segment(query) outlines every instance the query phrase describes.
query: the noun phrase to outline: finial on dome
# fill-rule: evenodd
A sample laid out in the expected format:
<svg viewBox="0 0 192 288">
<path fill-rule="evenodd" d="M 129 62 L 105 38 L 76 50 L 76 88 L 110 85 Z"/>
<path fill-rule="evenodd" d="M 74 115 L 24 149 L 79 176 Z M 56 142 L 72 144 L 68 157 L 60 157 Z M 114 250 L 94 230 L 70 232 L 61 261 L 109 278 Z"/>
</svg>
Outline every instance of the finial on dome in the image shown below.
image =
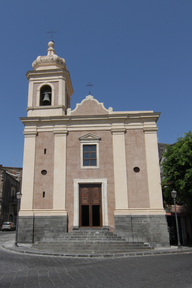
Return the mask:
<svg viewBox="0 0 192 288">
<path fill-rule="evenodd" d="M 54 43 L 52 39 L 51 41 L 48 42 L 48 47 L 49 47 L 47 51 L 47 55 L 50 55 L 48 56 L 53 55 L 55 54 L 54 46 Z"/>
</svg>

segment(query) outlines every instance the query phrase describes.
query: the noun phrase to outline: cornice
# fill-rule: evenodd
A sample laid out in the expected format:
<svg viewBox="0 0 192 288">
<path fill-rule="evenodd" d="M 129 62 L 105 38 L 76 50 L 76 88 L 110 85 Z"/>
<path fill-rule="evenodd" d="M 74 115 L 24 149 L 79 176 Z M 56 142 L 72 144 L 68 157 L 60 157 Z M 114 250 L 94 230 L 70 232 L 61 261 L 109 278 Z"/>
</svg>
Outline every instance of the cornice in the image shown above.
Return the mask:
<svg viewBox="0 0 192 288">
<path fill-rule="evenodd" d="M 73 131 L 87 129 L 98 130 L 102 129 L 106 130 L 111 130 L 113 133 L 118 132 L 122 132 L 126 130 L 134 129 L 142 129 L 146 133 L 156 132 L 158 129 L 156 126 L 156 120 L 157 120 L 155 116 L 161 113 L 148 113 L 148 112 L 141 115 L 137 114 L 131 115 L 135 117 L 129 117 L 129 114 L 123 115 L 113 114 L 115 115 L 90 115 L 86 116 L 80 115 L 75 115 L 47 116 L 34 116 L 22 117 L 20 118 L 22 122 L 25 126 L 36 126 L 40 129 L 42 129 L 44 125 L 47 130 L 49 125 L 51 130 L 56 124 L 60 127 L 65 124 L 67 131 Z"/>
<path fill-rule="evenodd" d="M 126 133 L 126 129 L 124 128 L 112 128 L 111 131 L 112 134 L 122 134 Z"/>
<path fill-rule="evenodd" d="M 29 80 L 31 76 L 35 76 L 35 78 L 41 76 L 41 75 L 47 77 L 49 76 L 50 78 L 50 74 L 58 76 L 58 74 L 60 75 L 64 74 L 62 75 L 66 75 L 69 74 L 69 71 L 64 69 L 57 69 L 53 70 L 52 69 L 48 70 L 39 70 L 33 71 L 35 70 L 29 70 L 26 74 L 27 79 Z"/>
<path fill-rule="evenodd" d="M 64 105 L 57 105 L 51 106 L 52 105 L 48 106 L 37 106 L 33 107 L 35 106 L 30 106 L 26 108 L 27 111 L 32 110 L 43 110 L 56 109 L 61 108 L 65 110 L 66 110 Z"/>
<path fill-rule="evenodd" d="M 146 133 L 149 133 L 158 131 L 158 127 L 143 127 L 143 131 Z"/>
<path fill-rule="evenodd" d="M 27 137 L 33 137 L 37 135 L 37 131 L 23 131 L 24 136 Z"/>
<path fill-rule="evenodd" d="M 28 118 L 30 119 L 37 118 L 35 119 L 40 119 L 43 121 L 44 118 L 55 119 L 60 120 L 58 119 L 64 120 L 66 117 L 66 119 L 70 119 L 72 121 L 85 120 L 83 121 L 98 120 L 96 119 L 101 120 L 107 119 L 111 121 L 116 120 L 124 121 L 127 120 L 140 120 L 144 119 L 146 122 L 148 118 L 150 121 L 154 121 L 159 117 L 160 113 L 153 113 L 155 112 L 148 113 L 136 114 L 128 112 L 127 111 L 125 115 L 114 113 L 115 114 L 110 114 L 90 115 L 68 115 L 52 116 L 46 117 L 48 116 L 42 116 L 34 117 L 36 116 L 21 117 L 20 119 Z M 58 105 L 54 106 L 41 106 L 35 107 L 31 106 L 27 107 L 27 111 L 32 109 L 36 110 L 47 109 L 64 108 L 66 106 L 62 105 Z"/>
<path fill-rule="evenodd" d="M 66 130 L 54 130 L 53 133 L 59 136 L 60 135 L 67 135 L 68 133 L 68 131 Z"/>
</svg>

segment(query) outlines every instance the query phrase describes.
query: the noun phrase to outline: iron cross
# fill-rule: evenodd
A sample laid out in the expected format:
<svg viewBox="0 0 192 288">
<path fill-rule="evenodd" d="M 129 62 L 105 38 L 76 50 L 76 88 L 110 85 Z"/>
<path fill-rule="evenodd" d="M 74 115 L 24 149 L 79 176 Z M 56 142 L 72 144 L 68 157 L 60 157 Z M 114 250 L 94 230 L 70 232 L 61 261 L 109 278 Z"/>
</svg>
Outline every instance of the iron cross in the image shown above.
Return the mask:
<svg viewBox="0 0 192 288">
<path fill-rule="evenodd" d="M 51 30 L 51 31 L 46 32 L 51 34 L 51 41 L 53 41 L 52 38 L 53 38 L 52 34 L 55 33 L 57 33 L 57 31 L 52 31 L 52 27 Z"/>
<path fill-rule="evenodd" d="M 90 83 L 85 86 L 89 86 L 89 95 L 91 95 L 90 87 L 94 85 L 89 82 Z"/>
</svg>

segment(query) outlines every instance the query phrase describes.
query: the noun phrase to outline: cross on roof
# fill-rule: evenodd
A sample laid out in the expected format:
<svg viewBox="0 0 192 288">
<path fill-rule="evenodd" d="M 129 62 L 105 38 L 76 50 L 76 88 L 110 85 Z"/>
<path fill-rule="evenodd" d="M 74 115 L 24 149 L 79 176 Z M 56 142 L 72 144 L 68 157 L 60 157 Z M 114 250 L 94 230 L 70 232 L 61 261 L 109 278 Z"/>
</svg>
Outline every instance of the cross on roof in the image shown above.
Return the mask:
<svg viewBox="0 0 192 288">
<path fill-rule="evenodd" d="M 55 33 L 57 33 L 57 31 L 52 31 L 52 27 L 51 30 L 51 31 L 46 32 L 51 34 L 51 41 L 53 41 L 52 38 L 53 38 L 52 34 Z"/>
<path fill-rule="evenodd" d="M 90 87 L 94 85 L 89 82 L 90 83 L 85 86 L 89 86 L 89 95 L 91 95 Z"/>
</svg>

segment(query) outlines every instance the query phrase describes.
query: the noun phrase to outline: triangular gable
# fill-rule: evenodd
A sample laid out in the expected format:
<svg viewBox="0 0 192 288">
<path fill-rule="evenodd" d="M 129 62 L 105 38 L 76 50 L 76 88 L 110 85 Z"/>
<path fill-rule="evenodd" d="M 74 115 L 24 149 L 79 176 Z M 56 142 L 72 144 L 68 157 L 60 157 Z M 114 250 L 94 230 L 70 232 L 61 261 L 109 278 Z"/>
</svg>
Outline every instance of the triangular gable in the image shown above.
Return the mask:
<svg viewBox="0 0 192 288">
<path fill-rule="evenodd" d="M 91 133 L 88 133 L 80 137 L 79 138 L 80 141 L 84 140 L 88 140 L 91 141 L 91 140 L 95 141 L 98 140 L 96 141 L 101 140 L 101 137 L 98 136 Z"/>
</svg>

